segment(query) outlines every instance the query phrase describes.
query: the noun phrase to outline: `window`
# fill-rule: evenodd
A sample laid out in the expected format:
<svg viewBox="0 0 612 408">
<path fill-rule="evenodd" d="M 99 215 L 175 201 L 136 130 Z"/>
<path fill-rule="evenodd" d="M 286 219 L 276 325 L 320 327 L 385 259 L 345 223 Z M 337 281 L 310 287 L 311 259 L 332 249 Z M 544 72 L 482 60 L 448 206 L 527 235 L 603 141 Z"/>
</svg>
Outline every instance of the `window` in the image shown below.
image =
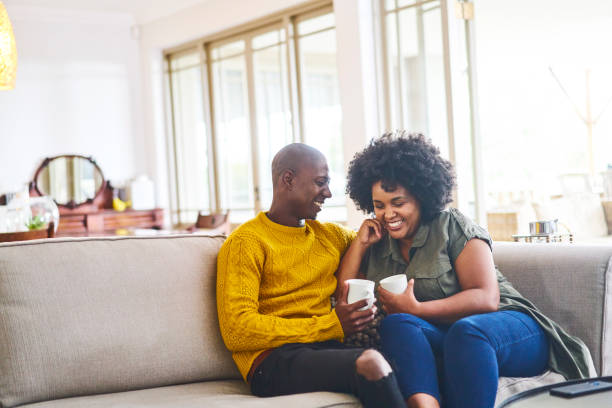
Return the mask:
<svg viewBox="0 0 612 408">
<path fill-rule="evenodd" d="M 532 2 L 521 0 L 511 6 L 502 2 L 478 4 L 479 22 L 477 34 L 479 86 L 481 101 L 481 121 L 484 144 L 485 172 L 489 208 L 515 208 L 520 201 L 541 200 L 546 201 L 551 196 L 571 194 L 578 191 L 611 194 L 611 190 L 605 191 L 602 176 L 612 165 L 612 80 L 609 74 L 612 67 L 612 55 L 606 51 L 612 28 L 609 23 L 610 2 L 605 0 L 592 0 L 576 3 L 547 0 Z M 568 223 L 572 220 L 559 220 Z"/>
<path fill-rule="evenodd" d="M 476 115 L 476 105 L 473 89 L 473 66 L 470 46 L 472 25 L 468 18 L 455 16 L 455 10 L 465 4 L 466 0 L 457 1 L 443 0 L 373 0 L 379 15 L 380 54 L 384 109 L 384 130 L 403 129 L 424 134 L 440 149 L 442 156 L 453 162 L 457 175 L 457 188 L 453 205 L 478 222 L 484 223 L 482 185 L 478 169 L 480 165 L 480 156 L 474 153 L 479 142 Z"/>
<path fill-rule="evenodd" d="M 422 1 L 387 1 L 385 3 L 384 18 L 385 60 L 387 81 L 386 85 L 389 115 L 388 124 L 389 129 L 399 128 L 422 133 L 429 137 L 441 150 L 444 156 L 448 157 L 448 139 L 445 100 L 445 83 L 443 59 L 443 51 L 440 0 Z"/>
<path fill-rule="evenodd" d="M 202 89 L 202 67 L 200 53 L 197 49 L 191 49 L 174 56 L 170 62 L 169 93 L 172 110 L 173 137 L 171 141 L 173 156 L 175 180 L 182 181 L 174 184 L 175 190 L 173 195 L 174 210 L 172 215 L 175 223 L 186 223 L 193 222 L 197 217 L 198 210 L 211 208 L 208 174 L 209 166 L 209 154 L 207 129 L 204 114 L 204 109 Z"/>
<path fill-rule="evenodd" d="M 316 147 L 327 157 L 330 174 L 330 189 L 332 193 L 332 197 L 326 201 L 326 209 L 321 214 L 319 218 L 341 220 L 346 219 L 346 206 L 343 151 L 343 143 L 340 137 L 342 120 L 337 79 L 335 23 L 333 14 L 328 13 L 314 17 L 310 16 L 297 21 L 297 45 L 299 52 L 299 65 L 302 88 L 303 130 L 305 143 Z"/>
<path fill-rule="evenodd" d="M 332 181 L 333 198 L 321 213 L 320 219 L 346 220 L 344 191 L 341 120 L 337 80 L 334 16 L 330 6 L 315 8 L 302 13 L 279 16 L 257 28 L 210 40 L 203 40 L 198 48 L 167 54 L 168 79 L 171 104 L 169 108 L 173 125 L 171 131 L 173 162 L 171 171 L 174 187 L 172 193 L 173 223 L 194 222 L 198 210 L 230 210 L 231 223 L 241 223 L 253 217 L 256 212 L 267 209 L 272 201 L 271 161 L 275 153 L 287 143 L 302 141 L 322 151 L 328 159 Z"/>
<path fill-rule="evenodd" d="M 211 47 L 212 60 L 211 65 L 213 87 L 212 91 L 215 122 L 215 133 L 218 153 L 217 176 L 219 184 L 219 201 L 222 209 L 230 209 L 234 218 L 247 219 L 253 216 L 254 210 L 253 171 L 250 156 L 251 146 L 249 116 L 245 45 L 245 40 L 240 40 L 228 44 Z"/>
<path fill-rule="evenodd" d="M 255 106 L 258 139 L 262 142 L 257 145 L 258 162 L 260 211 L 269 208 L 272 201 L 272 181 L 270 173 L 270 166 L 275 153 L 285 145 L 294 141 L 292 125 L 291 107 L 289 101 L 289 80 L 287 52 L 287 46 L 284 29 L 277 29 L 256 36 L 252 39 L 254 80 L 256 97 Z"/>
</svg>

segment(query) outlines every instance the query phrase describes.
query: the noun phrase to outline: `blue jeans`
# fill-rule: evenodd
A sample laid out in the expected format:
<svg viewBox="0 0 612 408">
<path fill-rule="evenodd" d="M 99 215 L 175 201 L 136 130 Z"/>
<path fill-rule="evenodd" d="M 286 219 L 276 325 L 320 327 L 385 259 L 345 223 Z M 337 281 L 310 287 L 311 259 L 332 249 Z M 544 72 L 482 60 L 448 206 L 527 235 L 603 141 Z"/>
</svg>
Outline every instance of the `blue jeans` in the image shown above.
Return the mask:
<svg viewBox="0 0 612 408">
<path fill-rule="evenodd" d="M 494 406 L 499 376 L 523 377 L 537 375 L 546 370 L 549 356 L 549 344 L 545 333 L 536 321 L 526 314 L 515 311 L 499 311 L 491 313 L 474 315 L 461 319 L 450 325 L 435 325 L 410 314 L 393 314 L 386 317 L 381 324 L 380 332 L 383 351 L 394 368 L 402 394 L 406 399 L 416 393 L 426 393 L 433 396 L 447 408 L 486 408 Z"/>
</svg>

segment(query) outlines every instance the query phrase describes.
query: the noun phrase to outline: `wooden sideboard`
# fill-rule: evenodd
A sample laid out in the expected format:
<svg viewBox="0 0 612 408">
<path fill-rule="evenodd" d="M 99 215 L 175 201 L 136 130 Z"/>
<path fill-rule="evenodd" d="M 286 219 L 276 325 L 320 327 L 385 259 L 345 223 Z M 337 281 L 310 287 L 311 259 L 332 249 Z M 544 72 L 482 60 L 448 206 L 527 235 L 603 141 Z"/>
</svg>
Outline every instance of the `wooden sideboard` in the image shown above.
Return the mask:
<svg viewBox="0 0 612 408">
<path fill-rule="evenodd" d="M 164 210 L 159 208 L 144 210 L 127 209 L 123 211 L 117 211 L 112 208 L 113 189 L 109 182 L 104 182 L 103 188 L 95 198 L 73 208 L 65 206 L 59 206 L 59 225 L 55 236 L 62 237 L 72 236 L 111 235 L 116 235 L 116 230 L 127 229 L 162 229 Z M 40 195 L 32 184 L 30 188 L 30 196 L 36 196 Z"/>
<path fill-rule="evenodd" d="M 156 208 L 149 210 L 136 210 L 126 209 L 125 211 L 119 212 L 112 209 L 100 209 L 96 211 L 78 213 L 76 212 L 60 214 L 59 226 L 56 236 L 77 236 L 95 234 L 95 235 L 107 233 L 111 234 L 118 229 L 128 229 L 132 228 L 147 229 L 161 229 L 163 226 L 163 209 Z"/>
</svg>

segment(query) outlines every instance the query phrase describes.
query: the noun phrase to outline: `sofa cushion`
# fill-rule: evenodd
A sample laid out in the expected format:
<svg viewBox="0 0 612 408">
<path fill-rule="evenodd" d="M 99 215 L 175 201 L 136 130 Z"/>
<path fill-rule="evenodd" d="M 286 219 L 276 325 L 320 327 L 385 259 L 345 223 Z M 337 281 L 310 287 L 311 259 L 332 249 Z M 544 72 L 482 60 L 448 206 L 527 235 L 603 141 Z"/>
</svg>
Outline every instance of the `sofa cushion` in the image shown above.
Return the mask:
<svg viewBox="0 0 612 408">
<path fill-rule="evenodd" d="M 26 405 L 29 408 L 114 408 L 137 407 L 168 408 L 207 408 L 230 407 L 235 408 L 246 407 L 277 408 L 296 407 L 304 408 L 327 407 L 362 407 L 359 402 L 353 395 L 327 392 L 318 392 L 267 398 L 260 398 L 250 395 L 248 387 L 242 380 L 224 380 L 156 388 L 118 393 L 63 399 Z"/>
<path fill-rule="evenodd" d="M 71 396 L 113 392 L 214 379 L 241 378 L 219 334 L 215 300 L 216 274 L 216 255 L 225 238 L 202 236 L 59 239 L 0 244 L 0 405 L 4 407 Z"/>
<path fill-rule="evenodd" d="M 362 407 L 359 402 L 353 395 L 325 392 L 319 392 L 267 398 L 259 398 L 251 395 L 247 386 L 242 380 L 224 380 L 172 386 L 109 394 L 62 399 L 26 405 L 27 408 L 96 408 L 133 407 L 170 408 L 179 407 L 183 408 L 252 407 L 331 407 Z M 514 394 L 545 385 L 561 382 L 566 380 L 559 374 L 548 371 L 539 376 L 526 378 L 500 377 L 495 406 Z"/>
</svg>

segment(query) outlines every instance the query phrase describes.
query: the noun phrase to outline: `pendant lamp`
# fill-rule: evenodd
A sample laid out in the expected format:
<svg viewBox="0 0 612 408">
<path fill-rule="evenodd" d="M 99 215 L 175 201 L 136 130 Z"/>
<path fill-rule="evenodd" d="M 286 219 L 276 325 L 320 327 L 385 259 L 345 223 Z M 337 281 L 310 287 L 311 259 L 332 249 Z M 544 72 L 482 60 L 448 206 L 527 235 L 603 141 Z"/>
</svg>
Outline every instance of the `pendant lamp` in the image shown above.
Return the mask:
<svg viewBox="0 0 612 408">
<path fill-rule="evenodd" d="M 17 53 L 14 35 L 11 24 L 8 17 L 8 14 L 1 0 L 0 2 L 0 90 L 8 90 L 13 89 L 15 85 L 17 64 Z"/>
</svg>

